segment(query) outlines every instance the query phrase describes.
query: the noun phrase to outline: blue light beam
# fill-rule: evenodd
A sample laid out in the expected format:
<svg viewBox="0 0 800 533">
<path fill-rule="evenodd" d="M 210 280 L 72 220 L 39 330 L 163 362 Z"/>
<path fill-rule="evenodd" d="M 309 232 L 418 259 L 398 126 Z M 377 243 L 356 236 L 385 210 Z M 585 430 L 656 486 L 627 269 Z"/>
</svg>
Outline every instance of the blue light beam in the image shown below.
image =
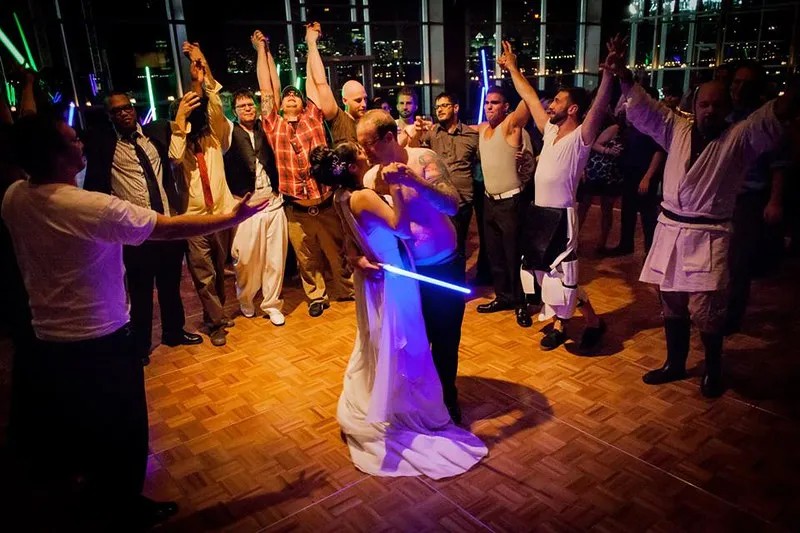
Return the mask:
<svg viewBox="0 0 800 533">
<path fill-rule="evenodd" d="M 471 290 L 467 288 L 439 280 L 413 272 L 399 268 L 389 264 L 379 263 L 378 265 L 384 270 L 391 273 L 423 282 L 466 294 L 471 294 Z"/>
</svg>

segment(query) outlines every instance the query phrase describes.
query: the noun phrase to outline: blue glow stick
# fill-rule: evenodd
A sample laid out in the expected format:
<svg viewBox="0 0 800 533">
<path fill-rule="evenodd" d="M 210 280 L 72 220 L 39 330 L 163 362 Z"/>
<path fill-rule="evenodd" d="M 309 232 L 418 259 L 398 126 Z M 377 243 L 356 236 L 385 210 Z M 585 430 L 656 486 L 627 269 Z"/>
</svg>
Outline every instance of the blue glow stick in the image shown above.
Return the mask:
<svg viewBox="0 0 800 533">
<path fill-rule="evenodd" d="M 377 263 L 381 268 L 386 271 L 394 274 L 413 279 L 445 288 L 466 294 L 471 294 L 471 290 L 467 288 L 416 273 L 396 267 L 392 265 L 383 263 Z"/>
<path fill-rule="evenodd" d="M 482 71 L 484 86 L 488 88 L 489 83 L 487 66 L 486 49 L 481 47 L 480 54 L 481 52 Z"/>
<path fill-rule="evenodd" d="M 74 123 L 75 104 L 71 101 L 69 105 L 68 122 L 69 126 L 72 127 Z"/>
<path fill-rule="evenodd" d="M 482 123 L 484 118 L 484 102 L 487 95 L 487 87 L 483 86 L 481 89 L 481 93 L 479 107 L 479 111 L 478 124 Z"/>
</svg>

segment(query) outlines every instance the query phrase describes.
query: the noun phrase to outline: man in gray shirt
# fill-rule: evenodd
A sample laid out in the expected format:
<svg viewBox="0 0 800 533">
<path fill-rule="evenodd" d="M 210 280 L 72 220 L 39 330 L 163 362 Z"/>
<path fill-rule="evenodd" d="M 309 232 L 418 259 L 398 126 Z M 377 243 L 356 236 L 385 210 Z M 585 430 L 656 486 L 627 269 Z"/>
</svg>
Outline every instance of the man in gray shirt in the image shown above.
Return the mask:
<svg viewBox="0 0 800 533">
<path fill-rule="evenodd" d="M 436 97 L 435 104 L 438 123 L 430 124 L 418 118 L 415 124 L 414 136 L 409 139 L 409 146 L 419 145 L 430 148 L 437 153 L 446 164 L 450 174 L 450 178 L 459 193 L 459 208 L 457 214 L 452 217 L 452 221 L 456 228 L 458 252 L 465 256 L 465 246 L 471 220 L 473 205 L 473 166 L 479 161 L 478 148 L 478 134 L 476 130 L 462 123 L 458 118 L 459 100 L 454 94 L 443 92 Z"/>
</svg>

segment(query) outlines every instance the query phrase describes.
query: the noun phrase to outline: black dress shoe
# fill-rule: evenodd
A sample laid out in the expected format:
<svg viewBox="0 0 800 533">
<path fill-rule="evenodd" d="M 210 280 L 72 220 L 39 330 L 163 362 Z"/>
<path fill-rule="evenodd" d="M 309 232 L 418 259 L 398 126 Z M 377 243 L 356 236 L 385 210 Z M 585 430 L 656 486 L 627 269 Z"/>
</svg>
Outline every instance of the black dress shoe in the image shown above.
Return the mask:
<svg viewBox="0 0 800 533">
<path fill-rule="evenodd" d="M 724 393 L 725 389 L 721 376 L 714 376 L 708 373 L 705 373 L 701 382 L 701 392 L 704 397 L 709 398 L 718 398 Z"/>
<path fill-rule="evenodd" d="M 567 338 L 565 332 L 555 329 L 553 329 L 543 337 L 540 343 L 541 350 L 546 351 L 552 350 L 556 348 L 565 342 Z"/>
<path fill-rule="evenodd" d="M 182 331 L 176 334 L 164 333 L 162 336 L 162 344 L 172 347 L 180 345 L 192 345 L 201 344 L 203 341 L 201 336 L 196 334 L 185 332 L 187 331 Z"/>
<path fill-rule="evenodd" d="M 643 382 L 650 385 L 657 385 L 664 384 L 685 379 L 687 376 L 685 368 L 668 362 L 661 368 L 649 371 L 642 378 Z"/>
<path fill-rule="evenodd" d="M 517 322 L 519 326 L 524 328 L 531 327 L 533 323 L 530 315 L 528 311 L 527 305 L 516 308 L 515 314 Z"/>
<path fill-rule="evenodd" d="M 329 303 L 322 300 L 318 300 L 313 302 L 309 305 L 308 312 L 311 317 L 318 317 L 322 315 L 324 310 L 330 307 Z"/>
<path fill-rule="evenodd" d="M 485 304 L 481 304 L 477 306 L 477 313 L 492 313 L 512 309 L 513 305 L 497 299 Z"/>
<path fill-rule="evenodd" d="M 142 496 L 138 502 L 133 506 L 131 519 L 139 528 L 148 529 L 162 522 L 163 522 L 178 513 L 178 506 L 176 502 L 169 501 L 167 502 L 158 502 Z"/>
</svg>

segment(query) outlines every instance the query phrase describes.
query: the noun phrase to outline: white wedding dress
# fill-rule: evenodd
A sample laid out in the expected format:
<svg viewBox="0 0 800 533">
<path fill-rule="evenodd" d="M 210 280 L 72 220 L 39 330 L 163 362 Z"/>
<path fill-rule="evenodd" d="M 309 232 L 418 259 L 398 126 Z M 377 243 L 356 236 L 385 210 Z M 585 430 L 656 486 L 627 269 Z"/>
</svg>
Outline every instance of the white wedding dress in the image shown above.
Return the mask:
<svg viewBox="0 0 800 533">
<path fill-rule="evenodd" d="M 356 342 L 348 364 L 337 412 L 337 416 L 356 467 L 366 473 L 379 476 L 414 476 L 423 474 L 434 479 L 457 475 L 468 470 L 487 454 L 487 448 L 474 434 L 453 424 L 443 403 L 442 390 L 432 358 L 421 310 L 419 291 L 416 280 L 384 272 L 383 279 L 374 280 L 355 274 L 357 326 Z M 378 226 L 367 233 L 363 232 L 345 205 L 339 204 L 350 219 L 351 228 L 360 233 L 356 240 L 369 249 L 372 259 L 408 269 L 412 268 L 405 245 L 387 229 Z"/>
</svg>

